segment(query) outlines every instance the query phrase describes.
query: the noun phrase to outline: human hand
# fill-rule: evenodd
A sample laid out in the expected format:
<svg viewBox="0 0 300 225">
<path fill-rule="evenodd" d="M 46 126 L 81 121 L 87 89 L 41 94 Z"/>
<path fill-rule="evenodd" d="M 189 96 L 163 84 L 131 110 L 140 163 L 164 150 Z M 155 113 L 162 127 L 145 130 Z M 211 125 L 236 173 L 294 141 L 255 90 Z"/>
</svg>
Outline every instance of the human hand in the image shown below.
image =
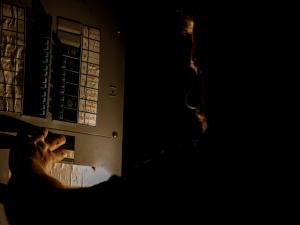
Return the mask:
<svg viewBox="0 0 300 225">
<path fill-rule="evenodd" d="M 14 142 L 11 147 L 9 157 L 9 167 L 12 175 L 10 179 L 5 193 L 7 197 L 0 199 L 4 204 L 7 218 L 10 224 L 54 224 L 60 221 L 60 217 L 51 211 L 55 208 L 58 211 L 62 211 L 62 209 L 58 210 L 57 201 L 63 197 L 65 193 L 64 191 L 68 188 L 56 179 L 48 174 L 56 162 L 58 162 L 66 156 L 66 151 L 60 147 L 66 142 L 65 136 L 54 134 L 48 135 L 48 131 L 46 128 L 40 129 L 37 128 L 32 135 L 20 133 L 16 136 Z M 48 216 L 44 213 L 49 211 L 51 216 Z M 51 220 L 52 217 L 54 221 Z"/>
<path fill-rule="evenodd" d="M 9 159 L 9 166 L 13 177 L 16 177 L 26 179 L 27 176 L 33 174 L 49 176 L 50 171 L 54 165 L 56 163 L 62 160 L 67 154 L 65 150 L 60 148 L 66 141 L 65 137 L 62 135 L 54 135 L 46 140 L 49 131 L 45 128 L 44 128 L 36 133 L 36 135 L 32 135 L 31 137 L 27 135 L 18 135 L 16 140 L 11 149 Z"/>
</svg>

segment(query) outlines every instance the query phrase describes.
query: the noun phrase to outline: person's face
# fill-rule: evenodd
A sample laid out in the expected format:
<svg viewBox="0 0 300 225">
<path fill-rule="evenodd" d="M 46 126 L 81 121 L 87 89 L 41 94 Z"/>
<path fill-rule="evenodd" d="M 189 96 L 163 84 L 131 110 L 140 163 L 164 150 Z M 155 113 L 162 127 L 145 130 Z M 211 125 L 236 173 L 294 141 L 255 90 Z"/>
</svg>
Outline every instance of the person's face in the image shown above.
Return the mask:
<svg viewBox="0 0 300 225">
<path fill-rule="evenodd" d="M 200 122 L 202 126 L 202 131 L 204 132 L 208 129 L 207 118 L 205 113 L 203 110 L 205 102 L 205 98 L 203 90 L 204 86 L 204 80 L 203 75 L 200 69 L 198 58 L 195 55 L 196 41 L 194 36 L 195 22 L 195 18 L 191 16 L 182 16 L 181 21 L 181 26 L 182 48 L 184 49 L 182 52 L 182 59 L 186 59 L 186 66 L 189 67 L 195 77 L 193 79 L 189 90 L 185 97 L 185 101 L 186 107 L 194 113 L 198 122 Z"/>
</svg>

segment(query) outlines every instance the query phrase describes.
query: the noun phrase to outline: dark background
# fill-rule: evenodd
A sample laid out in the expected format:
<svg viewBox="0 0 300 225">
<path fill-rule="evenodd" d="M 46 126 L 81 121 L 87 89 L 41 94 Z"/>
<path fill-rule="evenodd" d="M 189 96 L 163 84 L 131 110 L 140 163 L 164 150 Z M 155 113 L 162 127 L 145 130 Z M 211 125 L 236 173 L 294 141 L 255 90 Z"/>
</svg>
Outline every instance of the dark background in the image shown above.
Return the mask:
<svg viewBox="0 0 300 225">
<path fill-rule="evenodd" d="M 174 99 L 174 93 L 176 96 L 176 85 L 181 82 L 178 78 L 178 60 L 180 52 L 178 50 L 178 33 L 179 25 L 178 18 L 180 13 L 196 15 L 196 38 L 198 38 L 197 55 L 200 58 L 201 68 L 208 82 L 208 16 L 206 9 L 203 5 L 184 1 L 163 4 L 153 1 L 142 1 L 131 4 L 126 1 L 122 3 L 110 2 L 113 8 L 119 24 L 121 33 L 123 35 L 125 46 L 125 63 L 126 61 L 125 84 L 123 149 L 123 174 L 130 173 L 131 169 L 137 164 L 148 158 L 156 155 L 161 149 L 160 144 L 166 141 L 172 141 L 172 128 L 178 118 L 176 118 L 176 110 L 171 103 Z"/>
</svg>

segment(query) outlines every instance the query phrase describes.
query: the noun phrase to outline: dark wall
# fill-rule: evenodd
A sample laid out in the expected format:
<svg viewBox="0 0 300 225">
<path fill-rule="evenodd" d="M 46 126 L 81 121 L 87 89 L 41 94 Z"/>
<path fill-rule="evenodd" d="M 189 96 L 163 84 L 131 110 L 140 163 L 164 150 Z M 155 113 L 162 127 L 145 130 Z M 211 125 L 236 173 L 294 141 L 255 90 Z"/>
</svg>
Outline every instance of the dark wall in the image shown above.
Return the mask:
<svg viewBox="0 0 300 225">
<path fill-rule="evenodd" d="M 127 173 L 137 163 L 145 159 L 158 153 L 161 149 L 162 144 L 173 140 L 173 130 L 176 129 L 176 112 L 174 100 L 175 98 L 177 85 L 181 83 L 180 70 L 178 63 L 178 42 L 176 32 L 179 24 L 176 19 L 180 11 L 188 12 L 198 15 L 197 21 L 199 26 L 197 34 L 199 40 L 198 53 L 203 63 L 202 67 L 206 74 L 207 52 L 207 17 L 205 10 L 198 8 L 201 6 L 182 3 L 171 4 L 163 6 L 152 1 L 145 1 L 132 5 L 123 3 L 117 7 L 116 14 L 119 20 L 120 28 L 125 41 L 126 62 L 125 85 L 124 122 L 123 163 L 123 173 Z"/>
</svg>

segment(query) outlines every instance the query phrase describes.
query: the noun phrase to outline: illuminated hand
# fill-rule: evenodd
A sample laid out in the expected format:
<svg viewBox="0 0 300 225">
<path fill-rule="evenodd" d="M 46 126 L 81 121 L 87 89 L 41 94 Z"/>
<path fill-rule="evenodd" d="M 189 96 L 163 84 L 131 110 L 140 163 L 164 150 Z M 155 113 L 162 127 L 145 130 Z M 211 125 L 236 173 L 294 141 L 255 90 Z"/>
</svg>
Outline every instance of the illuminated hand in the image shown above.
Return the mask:
<svg viewBox="0 0 300 225">
<path fill-rule="evenodd" d="M 49 174 L 54 164 L 60 161 L 67 156 L 66 150 L 59 148 L 67 141 L 63 135 L 54 135 L 50 138 L 46 139 L 49 131 L 45 128 L 36 135 L 31 137 L 25 136 L 19 136 L 15 143 L 10 152 L 9 164 L 12 176 L 18 179 L 25 179 L 36 175 L 45 177 L 50 178 Z"/>
<path fill-rule="evenodd" d="M 65 144 L 66 140 L 64 136 L 62 135 L 58 135 L 46 141 L 45 140 L 48 134 L 48 131 L 45 127 L 42 132 L 43 133 L 36 137 L 36 139 L 31 141 L 31 143 L 33 154 L 31 157 L 32 164 L 46 173 L 49 174 L 51 169 L 53 168 L 54 164 L 60 161 L 64 158 L 65 158 L 67 154 L 65 150 L 58 148 L 64 144 Z"/>
<path fill-rule="evenodd" d="M 10 224 L 57 224 L 57 221 L 60 221 L 59 213 L 53 213 L 51 210 L 55 209 L 60 212 L 62 209 L 58 210 L 57 203 L 63 196 L 67 187 L 66 187 L 56 179 L 49 175 L 50 171 L 56 162 L 58 162 L 66 156 L 66 151 L 60 147 L 67 141 L 63 135 L 52 134 L 54 135 L 48 136 L 48 130 L 44 128 L 41 130 L 36 130 L 34 135 L 31 135 L 20 133 L 16 136 L 15 140 L 10 150 L 9 161 L 9 165 L 12 175 L 9 181 L 7 189 L 7 197 L 3 201 L 7 218 Z M 50 220 L 52 217 L 55 221 Z"/>
</svg>

